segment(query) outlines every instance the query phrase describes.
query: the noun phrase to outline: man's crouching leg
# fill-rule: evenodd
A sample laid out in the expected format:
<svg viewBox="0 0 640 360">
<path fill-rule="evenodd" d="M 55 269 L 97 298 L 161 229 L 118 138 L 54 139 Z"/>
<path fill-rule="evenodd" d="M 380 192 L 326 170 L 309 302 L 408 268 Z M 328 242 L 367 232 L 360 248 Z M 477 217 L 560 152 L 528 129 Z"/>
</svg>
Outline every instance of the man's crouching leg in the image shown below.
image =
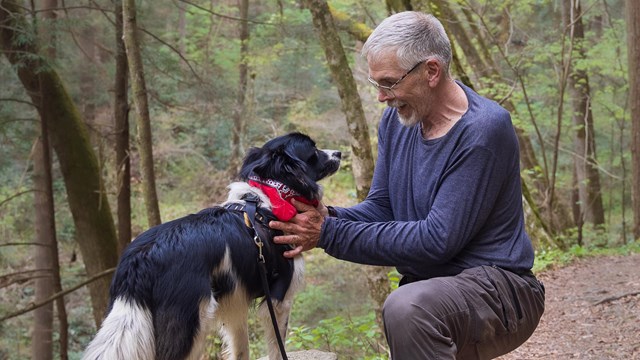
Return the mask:
<svg viewBox="0 0 640 360">
<path fill-rule="evenodd" d="M 538 323 L 544 309 L 544 290 L 535 278 L 524 278 L 508 272 L 504 276 L 501 270 L 490 267 L 479 267 L 466 270 L 457 276 L 436 278 L 411 283 L 401 286 L 388 297 L 383 309 L 385 331 L 392 359 L 396 360 L 415 359 L 490 359 L 509 352 L 521 345 L 533 332 Z"/>
</svg>

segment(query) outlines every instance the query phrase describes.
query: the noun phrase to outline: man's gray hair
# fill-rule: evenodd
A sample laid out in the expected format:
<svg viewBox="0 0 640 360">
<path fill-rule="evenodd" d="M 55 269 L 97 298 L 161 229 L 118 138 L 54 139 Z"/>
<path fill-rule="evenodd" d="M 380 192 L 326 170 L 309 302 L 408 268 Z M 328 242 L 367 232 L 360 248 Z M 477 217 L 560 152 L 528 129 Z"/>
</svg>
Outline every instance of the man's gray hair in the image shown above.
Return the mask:
<svg viewBox="0 0 640 360">
<path fill-rule="evenodd" d="M 449 67 L 452 57 L 451 45 L 441 22 L 432 15 L 413 11 L 405 11 L 393 15 L 382 21 L 368 38 L 362 49 L 361 53 L 368 61 L 372 60 L 376 61 L 395 52 L 400 66 L 407 70 L 419 62 L 435 57 L 442 64 L 445 75 L 449 77 Z"/>
</svg>

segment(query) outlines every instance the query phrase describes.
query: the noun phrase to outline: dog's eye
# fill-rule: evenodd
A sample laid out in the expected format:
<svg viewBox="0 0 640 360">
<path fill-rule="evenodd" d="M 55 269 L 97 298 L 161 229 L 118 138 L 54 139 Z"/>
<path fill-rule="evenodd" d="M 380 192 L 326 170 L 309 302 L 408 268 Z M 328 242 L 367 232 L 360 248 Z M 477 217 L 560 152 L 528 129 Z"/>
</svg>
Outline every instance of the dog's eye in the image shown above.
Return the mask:
<svg viewBox="0 0 640 360">
<path fill-rule="evenodd" d="M 307 162 L 310 163 L 314 163 L 318 161 L 318 154 L 317 150 L 308 158 Z"/>
</svg>

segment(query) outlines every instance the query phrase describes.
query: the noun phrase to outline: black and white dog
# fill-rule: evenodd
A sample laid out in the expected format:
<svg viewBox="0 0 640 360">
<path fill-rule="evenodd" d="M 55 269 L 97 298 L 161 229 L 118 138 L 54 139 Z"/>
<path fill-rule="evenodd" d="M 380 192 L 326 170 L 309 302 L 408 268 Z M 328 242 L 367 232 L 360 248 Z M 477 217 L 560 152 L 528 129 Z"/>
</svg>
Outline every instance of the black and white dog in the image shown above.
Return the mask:
<svg viewBox="0 0 640 360">
<path fill-rule="evenodd" d="M 267 237 L 262 251 L 267 269 L 267 276 L 281 337 L 285 338 L 289 316 L 295 292 L 302 286 L 304 264 L 301 255 L 290 261 L 281 254 L 290 248 L 270 241 L 275 232 L 266 225 L 270 219 L 289 220 L 297 211 L 288 201 L 293 197 L 314 205 L 321 199 L 322 191 L 317 181 L 335 173 L 339 167 L 341 154 L 337 151 L 318 150 L 313 140 L 301 133 L 292 133 L 272 139 L 262 147 L 249 149 L 240 172 L 241 182 L 232 183 L 226 203 L 154 227 L 144 232 L 131 243 L 122 255 L 111 285 L 109 311 L 99 331 L 84 353 L 83 359 L 124 360 L 159 360 L 200 359 L 207 335 L 216 328 L 222 337 L 227 359 L 249 359 L 249 347 L 247 317 L 252 303 L 265 296 L 260 279 L 258 265 L 259 248 L 253 240 L 257 230 Z M 269 360 L 280 359 L 276 338 L 264 300 L 258 312 L 264 321 Z M 244 220 L 244 206 L 248 197 L 259 198 L 255 229 Z"/>
</svg>

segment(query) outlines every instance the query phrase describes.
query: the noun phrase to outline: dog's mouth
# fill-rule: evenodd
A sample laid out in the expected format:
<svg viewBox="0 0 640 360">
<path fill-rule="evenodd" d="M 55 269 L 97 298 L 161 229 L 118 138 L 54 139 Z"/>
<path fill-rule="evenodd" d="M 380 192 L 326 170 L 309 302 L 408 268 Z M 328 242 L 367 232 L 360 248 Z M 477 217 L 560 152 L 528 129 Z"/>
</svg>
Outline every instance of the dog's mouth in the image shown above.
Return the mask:
<svg viewBox="0 0 640 360">
<path fill-rule="evenodd" d="M 342 156 L 340 151 L 332 150 L 320 150 L 328 155 L 329 159 L 327 162 L 325 167 L 320 171 L 319 171 L 317 176 L 316 181 L 321 180 L 337 172 L 339 169 L 341 161 L 341 156 Z"/>
<path fill-rule="evenodd" d="M 318 174 L 318 178 L 315 180 L 321 180 L 332 175 L 337 172 L 340 166 L 340 162 L 339 160 L 337 161 L 332 161 Z"/>
</svg>

